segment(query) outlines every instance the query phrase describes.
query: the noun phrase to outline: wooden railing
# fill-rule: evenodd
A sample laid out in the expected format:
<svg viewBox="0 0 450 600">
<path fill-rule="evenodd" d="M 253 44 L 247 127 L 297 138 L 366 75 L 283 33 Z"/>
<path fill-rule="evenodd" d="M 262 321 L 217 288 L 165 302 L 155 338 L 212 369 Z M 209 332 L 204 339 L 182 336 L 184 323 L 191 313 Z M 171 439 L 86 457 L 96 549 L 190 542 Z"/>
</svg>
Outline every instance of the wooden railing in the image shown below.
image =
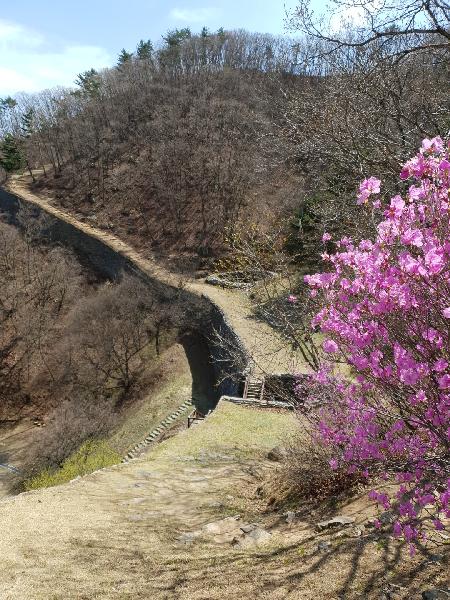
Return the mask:
<svg viewBox="0 0 450 600">
<path fill-rule="evenodd" d="M 187 425 L 189 429 L 195 422 L 201 421 L 205 419 L 206 415 L 197 409 L 194 409 L 190 414 L 188 417 L 188 421 Z"/>
</svg>

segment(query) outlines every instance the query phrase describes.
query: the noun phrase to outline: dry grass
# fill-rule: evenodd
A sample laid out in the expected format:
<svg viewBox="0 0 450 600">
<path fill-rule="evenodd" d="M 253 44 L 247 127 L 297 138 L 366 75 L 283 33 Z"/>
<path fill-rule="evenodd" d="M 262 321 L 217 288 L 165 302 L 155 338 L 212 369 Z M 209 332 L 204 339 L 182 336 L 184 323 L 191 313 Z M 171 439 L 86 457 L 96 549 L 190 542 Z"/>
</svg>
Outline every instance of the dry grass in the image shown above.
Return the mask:
<svg viewBox="0 0 450 600">
<path fill-rule="evenodd" d="M 127 465 L 119 465 L 56 488 L 29 493 L 0 503 L 0 553 L 3 567 L 0 572 L 0 597 L 5 600 L 138 599 L 173 600 L 279 600 L 379 599 L 385 586 L 394 583 L 405 587 L 391 598 L 420 599 L 420 591 L 444 581 L 446 573 L 445 563 L 429 561 L 425 550 L 412 560 L 399 561 L 405 551 L 398 543 L 369 530 L 358 538 L 339 537 L 335 534 L 315 534 L 313 525 L 327 515 L 320 511 L 303 514 L 293 525 L 287 525 L 278 513 L 266 511 L 266 502 L 255 493 L 262 480 L 273 467 L 264 457 L 268 447 L 281 443 L 295 431 L 296 422 L 292 415 L 258 411 L 223 403 L 207 421 L 167 441 L 144 457 Z M 274 533 L 270 544 L 253 549 L 241 549 L 200 536 L 191 546 L 181 545 L 176 539 L 182 532 L 195 530 L 237 510 L 248 520 L 259 522 Z M 337 510 L 354 516 L 359 524 L 373 511 L 364 498 L 355 497 Z M 331 540 L 330 551 L 318 551 L 318 540 Z"/>
</svg>

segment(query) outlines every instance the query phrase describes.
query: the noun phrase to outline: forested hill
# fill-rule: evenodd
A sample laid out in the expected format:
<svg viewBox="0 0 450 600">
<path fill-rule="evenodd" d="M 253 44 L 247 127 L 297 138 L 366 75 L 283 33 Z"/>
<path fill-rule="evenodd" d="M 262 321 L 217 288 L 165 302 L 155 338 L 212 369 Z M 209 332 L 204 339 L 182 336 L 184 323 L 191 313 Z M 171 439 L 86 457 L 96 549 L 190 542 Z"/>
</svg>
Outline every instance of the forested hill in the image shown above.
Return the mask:
<svg viewBox="0 0 450 600">
<path fill-rule="evenodd" d="M 149 41 L 140 41 L 134 53 L 122 49 L 115 67 L 99 72 L 92 70 L 77 75 L 74 89 L 56 89 L 2 100 L 0 110 L 1 163 L 8 172 L 20 169 L 41 169 L 35 185 L 49 190 L 57 202 L 103 227 L 112 228 L 139 248 L 165 255 L 200 257 L 198 266 L 223 252 L 226 238 L 245 234 L 251 223 L 260 231 L 282 230 L 283 235 L 295 234 L 295 244 L 304 250 L 302 236 L 309 236 L 313 248 L 322 228 L 354 229 L 354 187 L 362 175 L 382 173 L 389 180 L 424 135 L 442 134 L 446 127 L 448 66 L 434 56 L 415 54 L 400 63 L 385 62 L 384 46 L 324 52 L 317 58 L 317 42 L 238 31 L 209 33 L 205 28 L 196 36 L 187 29 L 169 31 L 157 48 Z"/>
</svg>

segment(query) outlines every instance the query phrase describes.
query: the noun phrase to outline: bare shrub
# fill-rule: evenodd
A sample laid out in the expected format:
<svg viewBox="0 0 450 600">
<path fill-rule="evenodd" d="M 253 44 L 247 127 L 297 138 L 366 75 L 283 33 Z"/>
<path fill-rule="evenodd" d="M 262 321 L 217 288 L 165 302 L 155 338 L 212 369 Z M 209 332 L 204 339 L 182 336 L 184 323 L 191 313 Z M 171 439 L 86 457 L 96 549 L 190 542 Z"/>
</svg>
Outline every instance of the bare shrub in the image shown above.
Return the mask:
<svg viewBox="0 0 450 600">
<path fill-rule="evenodd" d="M 287 449 L 288 453 L 285 459 L 267 484 L 266 493 L 278 505 L 306 502 L 314 505 L 348 491 L 362 480 L 342 469 L 333 470 L 329 463 L 332 457 L 331 453 L 323 447 L 316 445 L 310 437 L 302 434 L 297 439 L 293 439 Z"/>
<path fill-rule="evenodd" d="M 170 319 L 158 305 L 148 288 L 136 280 L 127 277 L 118 285 L 105 284 L 94 296 L 81 301 L 72 313 L 69 329 L 70 343 L 66 349 L 77 356 L 74 375 L 76 386 L 94 393 L 112 393 L 116 390 L 122 397 L 129 390 L 141 365 L 142 352 L 155 340 L 156 352 L 159 352 L 161 328 L 170 326 Z"/>
<path fill-rule="evenodd" d="M 35 437 L 35 442 L 31 441 L 31 451 L 29 459 L 29 472 L 34 472 L 44 467 L 53 467 L 58 465 L 87 439 L 100 437 L 108 432 L 117 420 L 117 414 L 114 410 L 113 402 L 104 398 L 98 398 L 94 403 L 91 395 L 78 393 L 75 397 L 65 400 L 52 411 L 46 420 L 46 427 L 39 429 Z"/>
<path fill-rule="evenodd" d="M 32 383 L 38 374 L 49 369 L 49 350 L 60 333 L 64 318 L 69 308 L 80 294 L 81 284 L 81 275 L 79 266 L 68 253 L 58 248 L 40 248 L 34 244 L 34 233 L 25 234 L 25 239 L 11 227 L 0 223 L 0 372 L 1 396 L 0 413 L 8 413 L 9 419 L 15 411 L 20 412 L 27 403 L 27 398 L 34 394 Z M 52 379 L 52 374 L 50 370 L 47 375 Z"/>
</svg>

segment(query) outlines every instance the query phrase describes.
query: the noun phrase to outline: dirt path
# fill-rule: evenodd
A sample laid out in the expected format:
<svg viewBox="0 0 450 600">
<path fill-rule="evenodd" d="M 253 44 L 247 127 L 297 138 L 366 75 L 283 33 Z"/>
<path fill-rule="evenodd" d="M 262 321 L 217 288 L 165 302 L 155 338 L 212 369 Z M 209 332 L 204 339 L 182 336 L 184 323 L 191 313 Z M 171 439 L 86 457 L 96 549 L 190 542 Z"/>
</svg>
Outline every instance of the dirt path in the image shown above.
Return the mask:
<svg viewBox="0 0 450 600">
<path fill-rule="evenodd" d="M 79 229 L 100 240 L 133 262 L 138 268 L 165 283 L 178 287 L 181 280 L 188 290 L 199 295 L 205 295 L 224 312 L 228 321 L 242 341 L 248 353 L 253 358 L 256 372 L 273 373 L 305 372 L 307 369 L 298 354 L 290 352 L 285 343 L 275 331 L 266 324 L 255 320 L 252 315 L 251 303 L 244 291 L 226 290 L 208 285 L 203 281 L 189 279 L 169 271 L 152 259 L 142 257 L 136 250 L 122 240 L 111 234 L 78 220 L 68 213 L 54 206 L 50 198 L 36 195 L 29 190 L 29 176 L 12 177 L 6 187 L 9 191 L 33 204 L 40 206 L 49 214 L 70 223 Z"/>
<path fill-rule="evenodd" d="M 365 493 L 334 509 L 355 518 L 356 534 L 351 529 L 317 533 L 314 524 L 332 513 L 304 511 L 290 524 L 279 514 L 267 510 L 267 497 L 263 499 L 257 489 L 275 466 L 266 459 L 268 449 L 285 440 L 296 430 L 297 422 L 291 414 L 260 411 L 223 402 L 206 421 L 162 443 L 145 456 L 131 463 L 106 469 L 59 487 L 23 494 L 0 502 L 0 600 L 241 600 L 376 600 L 420 600 L 423 589 L 446 585 L 446 559 L 430 559 L 430 552 L 421 551 L 412 561 L 398 542 L 362 525 L 373 512 Z M 271 535 L 259 546 L 235 545 L 232 540 L 244 523 L 257 525 Z"/>
<path fill-rule="evenodd" d="M 144 598 L 225 598 L 231 582 L 212 579 L 207 581 L 210 567 L 233 560 L 234 551 L 230 543 L 217 545 L 213 539 L 187 545 L 177 539 L 184 533 L 197 530 L 207 523 L 237 512 L 235 491 L 253 480 L 247 469 L 259 454 L 248 441 L 238 450 L 235 445 L 242 433 L 237 428 L 246 410 L 229 405 L 222 407 L 206 422 L 162 444 L 142 459 L 103 470 L 63 486 L 19 495 L 0 502 L 0 554 L 2 567 L 0 571 L 0 599 L 5 600 Z M 260 431 L 256 434 L 254 446 L 262 445 L 262 451 L 293 428 L 292 416 L 275 415 L 264 422 L 257 414 L 257 423 L 269 425 L 266 446 Z M 249 593 L 253 584 L 249 580 L 246 584 Z M 225 432 L 227 422 L 234 428 Z M 253 461 L 246 455 L 254 451 Z"/>
</svg>

